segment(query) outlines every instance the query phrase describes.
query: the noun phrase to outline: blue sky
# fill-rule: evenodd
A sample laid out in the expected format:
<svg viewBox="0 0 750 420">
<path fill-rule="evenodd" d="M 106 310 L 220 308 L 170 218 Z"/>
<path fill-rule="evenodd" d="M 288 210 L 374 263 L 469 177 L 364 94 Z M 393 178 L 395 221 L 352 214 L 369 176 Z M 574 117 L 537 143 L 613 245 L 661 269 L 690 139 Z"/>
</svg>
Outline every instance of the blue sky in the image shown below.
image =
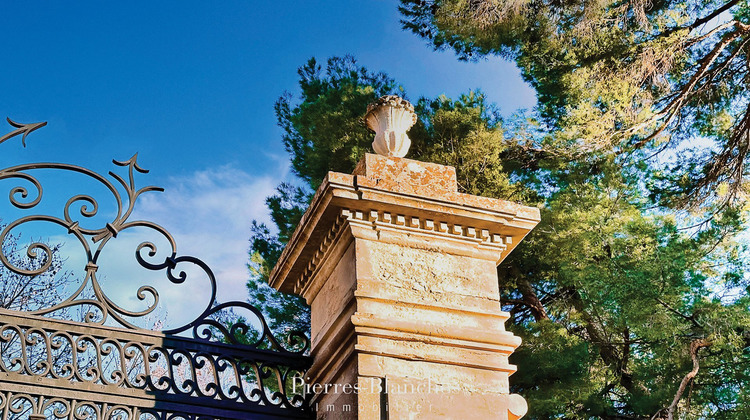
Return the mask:
<svg viewBox="0 0 750 420">
<path fill-rule="evenodd" d="M 74 2 L 48 1 L 5 2 L 0 20 L 0 37 L 5 57 L 0 68 L 0 115 L 21 122 L 49 121 L 49 125 L 27 137 L 28 148 L 22 149 L 18 137 L 0 146 L 0 166 L 32 161 L 56 161 L 79 164 L 106 174 L 113 158 L 125 160 L 138 151 L 140 164 L 152 172 L 143 182 L 166 187 L 166 193 L 146 197 L 137 215 L 159 222 L 174 231 L 183 253 L 192 253 L 218 268 L 227 296 L 237 297 L 246 278 L 245 265 L 250 219 L 267 220 L 263 200 L 280 181 L 291 177 L 273 112 L 273 102 L 286 90 L 296 95 L 296 69 L 312 56 L 322 61 L 333 55 L 353 54 L 368 69 L 387 72 L 404 86 L 410 99 L 445 94 L 451 97 L 478 87 L 507 114 L 535 105 L 533 91 L 521 80 L 514 65 L 496 58 L 476 63 L 459 62 L 451 52 L 433 52 L 424 41 L 400 29 L 396 0 L 346 1 L 235 1 L 213 2 L 184 1 Z M 0 135 L 13 130 L 8 126 Z"/>
</svg>

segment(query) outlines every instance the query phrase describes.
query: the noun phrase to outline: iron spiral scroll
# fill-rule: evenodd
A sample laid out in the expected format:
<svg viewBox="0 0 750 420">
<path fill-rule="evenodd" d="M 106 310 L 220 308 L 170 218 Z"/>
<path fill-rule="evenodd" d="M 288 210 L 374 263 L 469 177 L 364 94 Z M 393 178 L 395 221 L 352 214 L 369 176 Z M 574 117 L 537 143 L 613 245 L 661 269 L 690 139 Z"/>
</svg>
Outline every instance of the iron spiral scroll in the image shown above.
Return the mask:
<svg viewBox="0 0 750 420">
<path fill-rule="evenodd" d="M 10 189 L 9 201 L 23 216 L 7 223 L 0 233 L 0 245 L 4 245 L 27 224 L 43 222 L 60 226 L 81 245 L 86 260 L 85 275 L 67 297 L 48 306 L 23 311 L 0 309 L 0 349 L 14 349 L 12 357 L 0 356 L 0 410 L 4 410 L 3 420 L 24 407 L 33 415 L 54 418 L 111 418 L 126 419 L 171 418 L 170 412 L 189 412 L 195 418 L 248 418 L 245 413 L 252 412 L 258 418 L 308 418 L 311 413 L 304 390 L 293 388 L 292 383 L 303 377 L 312 362 L 309 356 L 310 340 L 302 332 L 292 332 L 282 341 L 276 336 L 260 310 L 247 302 L 237 301 L 216 304 L 217 280 L 211 268 L 198 258 L 178 255 L 175 239 L 165 228 L 151 221 L 131 220 L 136 202 L 143 193 L 164 190 L 154 186 L 137 187 L 135 175 L 149 172 L 138 165 L 137 154 L 126 161 L 112 161 L 125 175 L 110 171 L 108 178 L 81 166 L 57 163 L 30 163 L 0 169 L 0 181 L 15 180 L 19 184 Z M 143 241 L 135 248 L 135 259 L 142 268 L 154 272 L 162 272 L 175 288 L 185 283 L 189 275 L 181 267 L 187 264 L 198 268 L 209 281 L 205 305 L 194 319 L 178 327 L 155 331 L 138 326 L 134 321 L 153 314 L 160 302 L 159 290 L 149 285 L 141 285 L 135 293 L 146 309 L 128 309 L 107 295 L 97 276 L 102 251 L 118 234 L 135 228 L 146 229 L 159 237 L 159 242 L 169 244 L 162 258 L 155 241 Z M 58 215 L 31 214 L 43 200 L 43 186 L 36 174 L 42 170 L 79 174 L 104 187 L 116 205 L 115 215 L 101 226 L 87 227 L 95 216 L 102 217 L 99 201 L 90 194 L 71 195 Z M 36 263 L 21 265 L 8 255 L 4 246 L 0 250 L 0 263 L 14 275 L 33 277 L 44 275 L 52 267 L 54 249 L 44 242 L 37 241 L 25 246 L 26 260 Z M 8 119 L 15 130 L 0 138 L 0 144 L 20 135 L 25 145 L 26 136 L 47 123 L 20 124 Z M 86 385 L 86 398 L 78 399 L 55 393 L 64 382 Z M 73 308 L 82 310 L 83 320 L 60 320 L 58 316 Z M 164 417 L 156 416 L 153 403 L 139 405 L 144 395 L 164 407 Z M 74 407 L 83 401 L 85 407 L 100 407 L 95 415 L 84 415 Z M 1 379 L 30 388 L 21 397 Z M 107 405 L 114 397 L 118 402 L 117 416 L 107 414 Z M 226 317 L 236 311 L 251 314 L 250 320 L 238 316 Z M 54 410 L 46 410 L 45 399 L 57 402 Z M 66 348 L 65 360 L 61 363 L 58 356 Z"/>
</svg>

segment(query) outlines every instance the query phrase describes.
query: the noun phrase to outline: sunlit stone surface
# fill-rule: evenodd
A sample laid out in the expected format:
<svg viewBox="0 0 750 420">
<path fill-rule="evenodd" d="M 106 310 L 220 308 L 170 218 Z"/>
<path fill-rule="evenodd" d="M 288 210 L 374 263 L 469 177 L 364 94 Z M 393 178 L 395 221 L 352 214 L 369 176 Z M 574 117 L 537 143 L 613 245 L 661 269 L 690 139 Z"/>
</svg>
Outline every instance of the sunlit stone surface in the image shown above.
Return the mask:
<svg viewBox="0 0 750 420">
<path fill-rule="evenodd" d="M 528 408 L 522 396 L 509 394 L 509 376 L 517 369 L 507 359 L 521 341 L 503 326 L 509 315 L 501 309 L 496 267 L 539 221 L 539 210 L 506 201 L 458 193 L 455 168 L 401 158 L 366 154 L 352 175 L 329 172 L 269 278 L 273 287 L 303 296 L 312 309 L 312 353 L 315 360 L 306 382 L 315 386 L 318 419 L 381 419 L 386 409 L 391 419 L 519 419 Z"/>
</svg>

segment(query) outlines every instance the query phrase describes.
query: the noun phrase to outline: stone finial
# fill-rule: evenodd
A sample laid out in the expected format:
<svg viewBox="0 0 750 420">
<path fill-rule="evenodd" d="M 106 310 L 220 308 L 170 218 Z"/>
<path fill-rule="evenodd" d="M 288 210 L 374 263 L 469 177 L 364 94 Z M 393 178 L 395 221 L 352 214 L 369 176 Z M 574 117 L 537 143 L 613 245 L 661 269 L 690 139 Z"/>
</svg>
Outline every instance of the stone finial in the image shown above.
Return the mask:
<svg viewBox="0 0 750 420">
<path fill-rule="evenodd" d="M 372 146 L 375 152 L 381 155 L 389 157 L 404 157 L 408 152 L 411 142 L 406 133 L 416 122 L 417 118 L 413 105 L 401 97 L 393 95 L 388 95 L 380 98 L 375 102 L 369 105 L 364 119 L 368 127 L 376 133 Z"/>
</svg>

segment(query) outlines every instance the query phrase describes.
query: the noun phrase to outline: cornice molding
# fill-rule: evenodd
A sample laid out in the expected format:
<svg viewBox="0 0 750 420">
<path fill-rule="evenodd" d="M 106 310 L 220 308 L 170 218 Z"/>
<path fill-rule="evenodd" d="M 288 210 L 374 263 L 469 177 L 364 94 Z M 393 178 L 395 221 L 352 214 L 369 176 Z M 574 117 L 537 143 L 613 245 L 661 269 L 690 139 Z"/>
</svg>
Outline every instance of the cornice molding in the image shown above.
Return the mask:
<svg viewBox="0 0 750 420">
<path fill-rule="evenodd" d="M 346 228 L 355 226 L 363 229 L 350 229 L 351 234 L 362 239 L 376 239 L 381 237 L 384 231 L 403 232 L 410 235 L 427 236 L 437 239 L 462 243 L 466 246 L 477 249 L 488 250 L 497 255 L 505 253 L 512 242 L 512 237 L 481 228 L 445 222 L 435 219 L 375 210 L 365 211 L 349 208 L 340 209 L 339 214 L 320 243 L 317 250 L 310 259 L 305 269 L 295 282 L 293 292 L 304 296 L 312 280 L 318 272 L 322 264 L 326 261 L 330 250 L 336 243 L 337 239 Z M 408 245 L 408 241 L 400 237 L 396 242 Z M 362 234 L 364 232 L 372 232 L 372 238 Z"/>
</svg>

